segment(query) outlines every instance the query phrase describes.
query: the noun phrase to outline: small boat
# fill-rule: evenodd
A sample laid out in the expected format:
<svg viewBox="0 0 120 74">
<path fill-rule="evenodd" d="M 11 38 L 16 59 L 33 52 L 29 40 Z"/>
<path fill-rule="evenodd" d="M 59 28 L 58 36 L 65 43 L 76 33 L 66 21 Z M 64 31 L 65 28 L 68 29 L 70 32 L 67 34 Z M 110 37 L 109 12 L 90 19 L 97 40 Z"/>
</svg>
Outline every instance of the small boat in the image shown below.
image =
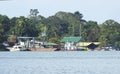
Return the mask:
<svg viewBox="0 0 120 74">
<path fill-rule="evenodd" d="M 18 45 L 14 45 L 13 47 L 8 48 L 10 52 L 11 51 L 23 51 L 27 49 L 28 48 L 23 47 L 25 46 Z"/>
</svg>

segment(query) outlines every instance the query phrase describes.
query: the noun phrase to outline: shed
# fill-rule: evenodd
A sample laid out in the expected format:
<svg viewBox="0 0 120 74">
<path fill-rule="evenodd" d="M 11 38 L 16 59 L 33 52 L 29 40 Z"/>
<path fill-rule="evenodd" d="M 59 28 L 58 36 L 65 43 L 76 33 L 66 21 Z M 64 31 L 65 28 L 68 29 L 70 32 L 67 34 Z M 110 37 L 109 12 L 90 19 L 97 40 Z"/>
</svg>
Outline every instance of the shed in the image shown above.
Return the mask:
<svg viewBox="0 0 120 74">
<path fill-rule="evenodd" d="M 77 50 L 76 43 L 80 41 L 81 39 L 81 37 L 65 37 L 60 41 L 66 43 L 64 45 L 64 49 L 62 50 Z"/>
</svg>

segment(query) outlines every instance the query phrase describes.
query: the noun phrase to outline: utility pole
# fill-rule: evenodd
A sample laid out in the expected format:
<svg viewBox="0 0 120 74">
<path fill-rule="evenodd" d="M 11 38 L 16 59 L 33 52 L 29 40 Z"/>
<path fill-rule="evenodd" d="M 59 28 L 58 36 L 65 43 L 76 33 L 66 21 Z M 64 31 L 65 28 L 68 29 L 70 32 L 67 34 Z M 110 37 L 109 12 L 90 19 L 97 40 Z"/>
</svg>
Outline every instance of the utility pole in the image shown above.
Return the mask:
<svg viewBox="0 0 120 74">
<path fill-rule="evenodd" d="M 80 38 L 81 36 L 81 31 L 82 27 L 81 29 L 81 24 L 80 22 L 80 28 L 79 30 L 80 34 Z"/>
<path fill-rule="evenodd" d="M 74 36 L 74 23 L 73 25 L 73 38 Z"/>
</svg>

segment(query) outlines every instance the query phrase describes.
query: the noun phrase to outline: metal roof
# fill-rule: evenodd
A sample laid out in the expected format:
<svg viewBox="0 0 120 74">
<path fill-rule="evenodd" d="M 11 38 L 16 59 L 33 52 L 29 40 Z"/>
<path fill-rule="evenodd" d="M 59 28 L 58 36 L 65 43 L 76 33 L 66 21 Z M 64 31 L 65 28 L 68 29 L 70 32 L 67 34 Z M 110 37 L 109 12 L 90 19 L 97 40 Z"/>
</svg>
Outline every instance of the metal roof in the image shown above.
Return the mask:
<svg viewBox="0 0 120 74">
<path fill-rule="evenodd" d="M 54 46 L 59 44 L 48 42 L 43 44 L 43 45 L 50 46 Z"/>
<path fill-rule="evenodd" d="M 60 41 L 63 42 L 79 42 L 81 39 L 81 37 L 65 37 Z"/>
<path fill-rule="evenodd" d="M 17 38 L 21 39 L 25 39 L 36 38 L 34 37 L 18 37 Z"/>
</svg>

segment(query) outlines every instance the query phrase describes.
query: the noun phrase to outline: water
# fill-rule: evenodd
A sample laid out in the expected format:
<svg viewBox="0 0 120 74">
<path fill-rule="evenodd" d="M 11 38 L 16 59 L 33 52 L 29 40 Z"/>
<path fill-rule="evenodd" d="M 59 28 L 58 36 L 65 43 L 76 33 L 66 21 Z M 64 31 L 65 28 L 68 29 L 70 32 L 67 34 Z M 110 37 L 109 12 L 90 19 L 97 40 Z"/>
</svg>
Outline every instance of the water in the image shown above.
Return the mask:
<svg viewBox="0 0 120 74">
<path fill-rule="evenodd" d="M 30 52 L 0 52 L 0 74 L 119 74 L 120 72 L 120 52 L 116 51 L 104 51 L 100 52 L 94 51 L 76 52 L 78 51 L 61 52 L 34 52 L 28 51 Z"/>
</svg>

